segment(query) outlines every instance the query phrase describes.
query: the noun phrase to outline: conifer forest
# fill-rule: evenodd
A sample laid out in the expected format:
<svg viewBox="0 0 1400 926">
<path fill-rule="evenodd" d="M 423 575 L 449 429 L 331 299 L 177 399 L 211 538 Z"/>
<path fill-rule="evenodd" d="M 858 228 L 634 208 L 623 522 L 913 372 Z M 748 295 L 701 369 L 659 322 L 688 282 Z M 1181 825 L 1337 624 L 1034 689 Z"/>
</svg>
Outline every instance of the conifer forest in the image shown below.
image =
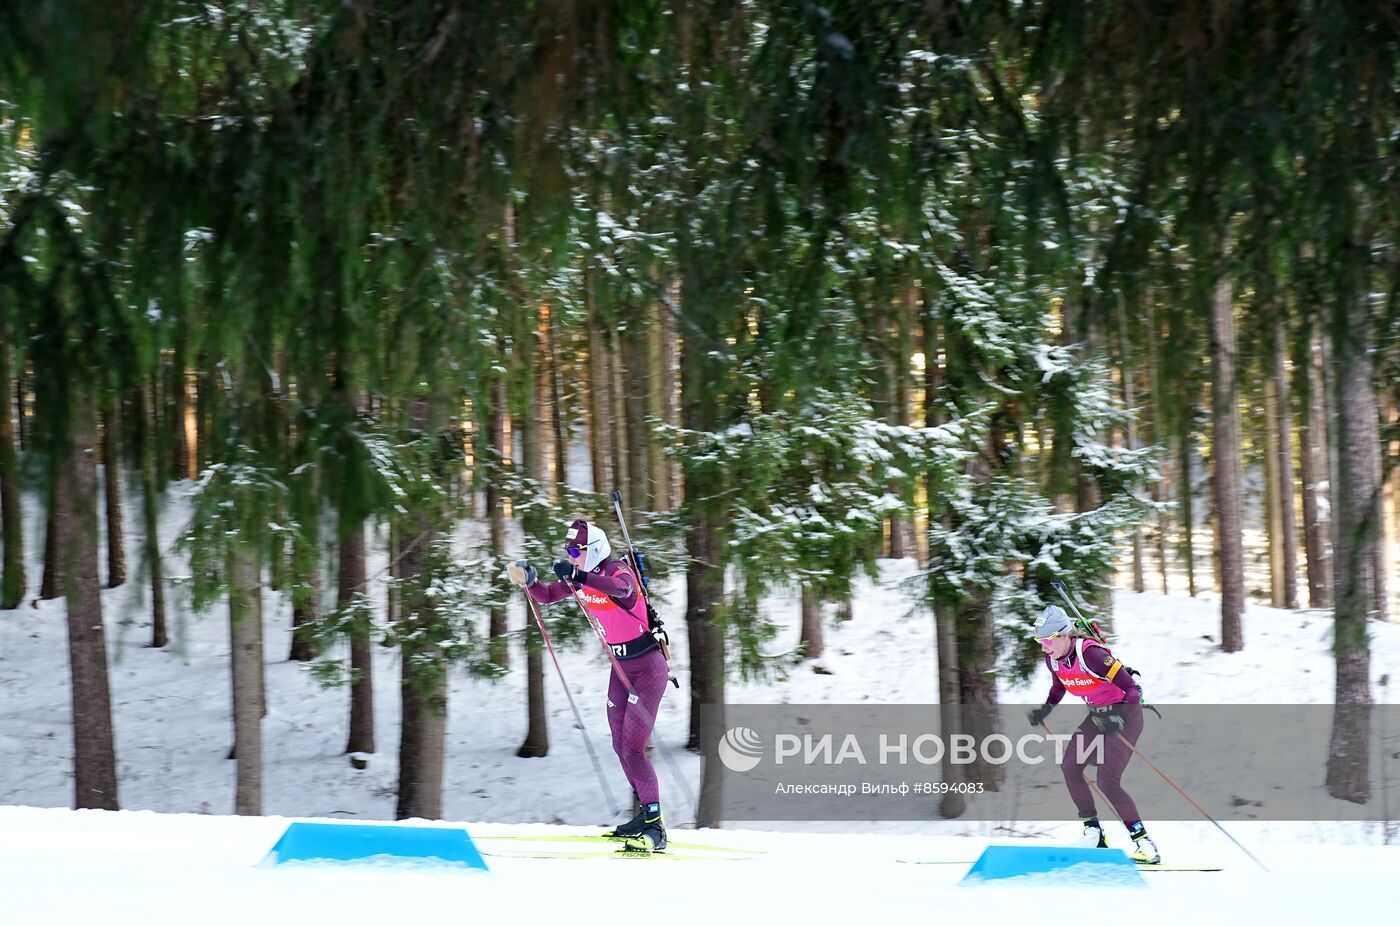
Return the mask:
<svg viewBox="0 0 1400 926">
<path fill-rule="evenodd" d="M 685 633 L 691 745 L 709 756 L 722 733 L 697 708 L 724 703 L 727 679 L 761 677 L 777 648 L 760 602 L 776 588 L 802 596 L 800 660 L 821 654 L 824 628 L 848 615 L 853 585 L 886 558 L 916 559 L 944 706 L 996 703 L 998 675 L 1030 672 L 1038 651 L 1025 632 L 1059 580 L 1111 624 L 1111 587 L 1218 597 L 1222 650 L 1248 648 L 1245 600 L 1333 612 L 1337 694 L 1326 785 L 1334 797 L 1364 799 L 1371 622 L 1396 618 L 1400 574 L 1400 7 L 1375 0 L 186 0 L 6 0 L 0 9 L 0 504 L 4 519 L 0 619 L 38 599 L 66 599 L 77 806 L 120 807 L 101 591 L 144 582 L 150 646 L 169 646 L 176 608 L 228 623 L 238 813 L 259 814 L 264 661 L 302 660 L 349 699 L 349 752 L 374 751 L 368 664 L 392 647 L 403 667 L 398 816 L 441 817 L 445 687 L 454 673 L 496 676 L 521 659 L 531 684 L 521 755 L 547 751 L 544 647 L 504 569 L 521 557 L 547 569 L 571 518 L 597 520 L 623 548 L 610 494 L 615 488 L 654 578 L 676 592 L 660 611 Z M 156 527 L 175 487 L 194 500 L 177 542 L 162 549 Z M 587 627 L 550 618 L 556 644 L 584 647 Z M 388 597 L 364 594 L 376 555 L 394 578 Z M 291 652 L 264 652 L 265 627 L 294 626 Z M 700 819 L 719 782 L 706 762 Z M 265 612 L 259 590 L 271 587 L 287 609 Z"/>
</svg>

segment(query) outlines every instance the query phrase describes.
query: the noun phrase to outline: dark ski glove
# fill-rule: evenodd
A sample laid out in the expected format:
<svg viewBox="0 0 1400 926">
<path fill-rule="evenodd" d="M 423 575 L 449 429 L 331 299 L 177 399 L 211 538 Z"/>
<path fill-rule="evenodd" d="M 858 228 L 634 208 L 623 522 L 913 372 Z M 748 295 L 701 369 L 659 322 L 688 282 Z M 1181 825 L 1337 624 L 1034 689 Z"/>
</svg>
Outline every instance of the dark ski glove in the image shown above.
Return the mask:
<svg viewBox="0 0 1400 926">
<path fill-rule="evenodd" d="M 1053 706 L 1047 704 L 1028 712 L 1028 716 L 1031 726 L 1038 727 L 1042 725 L 1053 709 Z"/>
<path fill-rule="evenodd" d="M 1106 706 L 1090 708 L 1090 719 L 1093 724 L 1101 733 L 1108 734 L 1120 733 L 1124 729 L 1125 721 L 1115 704 Z"/>
<path fill-rule="evenodd" d="M 586 573 L 574 566 L 571 562 L 556 560 L 553 564 L 553 571 L 560 580 L 572 582 L 577 585 L 583 584 Z"/>
</svg>

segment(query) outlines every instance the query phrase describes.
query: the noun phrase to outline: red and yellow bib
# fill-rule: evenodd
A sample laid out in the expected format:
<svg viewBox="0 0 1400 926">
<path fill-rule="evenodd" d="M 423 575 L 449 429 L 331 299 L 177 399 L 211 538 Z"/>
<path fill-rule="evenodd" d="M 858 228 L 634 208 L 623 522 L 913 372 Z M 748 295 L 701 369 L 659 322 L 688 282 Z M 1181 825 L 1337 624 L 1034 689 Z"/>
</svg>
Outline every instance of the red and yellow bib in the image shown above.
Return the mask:
<svg viewBox="0 0 1400 926">
<path fill-rule="evenodd" d="M 1091 705 L 1099 706 L 1121 702 L 1126 697 L 1125 692 L 1111 680 L 1122 665 L 1110 657 L 1110 668 L 1105 678 L 1092 672 L 1085 666 L 1084 652 L 1087 647 L 1094 646 L 1108 650 L 1096 641 L 1076 638 L 1068 660 L 1064 661 L 1050 659 L 1052 670 L 1068 692 L 1082 698 Z"/>
</svg>

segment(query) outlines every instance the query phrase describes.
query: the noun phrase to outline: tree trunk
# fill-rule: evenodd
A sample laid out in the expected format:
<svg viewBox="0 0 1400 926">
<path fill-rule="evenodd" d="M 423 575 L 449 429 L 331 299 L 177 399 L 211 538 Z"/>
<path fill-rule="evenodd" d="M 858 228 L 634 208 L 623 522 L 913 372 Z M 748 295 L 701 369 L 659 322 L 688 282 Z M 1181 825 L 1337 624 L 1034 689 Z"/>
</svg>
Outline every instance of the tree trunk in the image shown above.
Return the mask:
<svg viewBox="0 0 1400 926">
<path fill-rule="evenodd" d="M 886 373 L 890 378 L 888 423 L 897 426 L 909 426 L 912 412 L 910 375 L 912 343 L 911 333 L 917 309 L 918 287 L 911 281 L 905 285 L 896 321 L 893 354 Z M 912 514 L 896 514 L 889 519 L 889 556 L 895 560 L 918 555 Z M 893 482 L 887 488 L 909 504 L 912 487 Z"/>
<path fill-rule="evenodd" d="M 804 660 L 815 659 L 821 656 L 824 650 L 823 632 L 820 597 L 812 590 L 804 585 L 801 590 L 801 628 L 798 646 Z"/>
<path fill-rule="evenodd" d="M 126 564 L 124 540 L 122 469 L 120 457 L 120 449 L 118 403 L 109 398 L 103 401 L 102 420 L 102 449 L 108 578 L 106 588 L 119 587 L 126 580 Z"/>
<path fill-rule="evenodd" d="M 959 731 L 973 736 L 979 742 L 996 731 L 990 724 L 991 710 L 999 703 L 994 671 L 997 660 L 995 622 L 989 593 L 976 592 L 957 610 L 955 624 L 959 690 L 955 702 L 961 706 Z M 1000 767 L 978 760 L 961 769 L 967 780 L 984 782 L 989 790 L 998 790 L 1005 773 Z"/>
<path fill-rule="evenodd" d="M 15 404 L 15 435 L 17 450 L 22 451 L 28 448 L 28 424 L 26 416 L 27 404 L 26 397 L 27 393 L 24 364 L 20 363 L 14 372 L 15 384 L 14 394 Z"/>
<path fill-rule="evenodd" d="M 661 378 L 660 391 L 663 397 L 663 419 L 668 425 L 679 426 L 681 422 L 679 403 L 680 373 L 680 344 L 677 319 L 669 309 L 680 302 L 680 282 L 676 279 L 671 286 L 671 303 L 661 315 L 665 375 Z M 670 488 L 670 508 L 678 507 L 683 493 L 681 464 L 677 458 L 667 457 L 668 481 Z"/>
<path fill-rule="evenodd" d="M 960 691 L 960 659 L 957 646 L 957 611 L 945 603 L 937 603 L 933 610 L 935 642 L 938 670 L 939 731 L 945 742 L 951 742 L 951 736 L 961 732 Z M 923 295 L 923 351 L 925 359 L 924 390 L 924 426 L 936 427 L 944 423 L 945 416 L 939 401 L 944 372 L 940 358 L 941 340 L 936 300 L 932 291 L 926 290 Z M 940 814 L 949 819 L 961 816 L 965 807 L 965 798 L 950 791 L 940 799 Z M 941 766 L 941 781 L 950 785 L 961 780 L 960 767 L 953 762 L 950 752 L 946 750 Z M 936 477 L 930 474 L 925 477 L 925 495 L 928 500 L 937 497 Z"/>
<path fill-rule="evenodd" d="M 702 765 L 697 827 L 718 826 L 721 822 L 723 766 L 716 759 L 719 742 L 725 731 L 725 641 L 722 621 L 724 598 L 724 553 L 719 539 L 725 513 L 716 506 L 723 489 L 713 473 L 702 469 L 685 474 L 682 507 L 689 512 L 689 529 L 687 533 L 686 614 L 691 673 L 691 711 L 688 747 L 701 752 Z M 713 355 L 712 344 L 723 342 L 718 320 L 712 313 L 701 320 L 701 330 L 684 338 L 681 355 L 682 398 L 682 425 L 689 430 L 711 432 L 722 424 L 716 397 L 729 381 L 725 361 Z M 684 300 L 691 303 L 690 288 L 694 285 L 697 305 L 707 301 L 701 295 L 707 292 L 702 273 L 693 269 Z"/>
<path fill-rule="evenodd" d="M 313 510 L 307 520 L 292 537 L 293 596 L 291 641 L 288 656 L 290 661 L 309 662 L 317 658 L 319 654 L 315 638 L 315 628 L 319 617 L 322 589 L 322 568 L 319 545 L 320 532 L 318 528 L 319 514 Z M 314 480 L 315 476 L 310 471 L 301 477 Z"/>
<path fill-rule="evenodd" d="M 41 584 L 40 595 L 41 600 L 51 600 L 58 597 L 62 594 L 61 586 L 63 582 L 61 552 L 61 520 L 59 512 L 60 500 L 58 496 L 58 484 L 59 478 L 58 465 L 51 455 L 47 468 L 48 472 L 44 565 Z"/>
<path fill-rule="evenodd" d="M 1269 570 L 1269 599 L 1271 607 L 1284 608 L 1283 514 L 1279 488 L 1278 458 L 1276 448 L 1279 442 L 1276 432 L 1278 413 L 1275 383 L 1266 363 L 1260 373 L 1263 409 L 1258 419 L 1258 429 L 1254 438 L 1263 466 L 1265 535 Z"/>
<path fill-rule="evenodd" d="M 234 736 L 233 757 L 236 761 L 235 814 L 255 816 L 262 814 L 262 736 L 261 723 L 264 712 L 264 693 L 262 689 L 262 654 L 260 574 L 256 545 L 239 536 L 229 546 L 229 599 L 232 693 Z"/>
<path fill-rule="evenodd" d="M 1306 552 L 1309 608 L 1330 608 L 1332 576 L 1331 556 L 1328 460 L 1321 341 L 1320 337 L 1314 330 L 1303 343 L 1303 356 L 1296 370 L 1303 419 L 1300 430 L 1300 459 L 1303 488 L 1304 539 Z"/>
<path fill-rule="evenodd" d="M 649 322 L 646 329 L 647 368 L 650 376 L 646 389 L 646 412 L 649 417 L 664 422 L 669 422 L 668 396 L 674 379 L 674 371 L 668 361 L 670 355 L 664 332 L 665 308 L 659 301 L 652 301 Z M 648 453 L 648 469 L 652 482 L 654 511 L 669 511 L 672 507 L 672 489 L 670 477 L 670 465 L 660 440 L 650 436 L 647 441 Z"/>
<path fill-rule="evenodd" d="M 720 619 L 723 602 L 723 571 L 719 564 L 719 516 L 705 513 L 692 519 L 692 529 L 687 535 L 688 566 L 686 579 L 687 597 L 686 616 L 691 672 L 691 730 L 687 746 L 702 755 L 701 790 L 697 812 L 697 827 L 712 827 L 721 824 L 722 782 L 722 765 L 713 759 L 724 731 L 725 679 L 724 637 Z M 696 492 L 704 488 L 700 485 L 695 485 Z"/>
<path fill-rule="evenodd" d="M 1332 369 L 1336 393 L 1336 484 L 1333 496 L 1335 629 L 1334 650 L 1336 663 L 1334 724 L 1327 768 L 1327 791 L 1336 798 L 1364 804 L 1369 799 L 1370 707 L 1370 660 L 1368 620 L 1381 613 L 1382 603 L 1377 597 L 1376 550 L 1381 534 L 1379 434 L 1376 404 L 1370 316 L 1365 287 L 1357 283 L 1353 292 L 1340 295 L 1332 317 L 1333 360 Z"/>
<path fill-rule="evenodd" d="M 401 731 L 396 819 L 440 819 L 443 815 L 443 791 L 447 713 L 446 667 L 437 635 L 438 616 L 434 599 L 429 592 L 435 578 L 432 552 L 438 538 L 431 513 L 420 510 L 414 513 L 414 525 L 404 530 L 402 558 L 400 564 L 404 590 L 398 636 L 401 642 Z M 433 427 L 419 402 L 416 423 L 425 431 Z"/>
<path fill-rule="evenodd" d="M 193 478 L 189 437 L 187 431 L 187 419 L 189 415 L 188 384 L 187 325 L 185 313 L 180 313 L 177 317 L 171 381 L 173 391 L 171 411 L 171 426 L 173 442 L 171 461 L 171 471 L 176 481 Z"/>
<path fill-rule="evenodd" d="M 1191 474 L 1192 444 L 1191 436 L 1192 416 L 1189 406 L 1183 404 L 1180 411 L 1182 419 L 1177 439 L 1178 459 L 1178 503 L 1181 519 L 1181 553 L 1186 575 L 1189 595 L 1194 598 L 1197 594 L 1194 537 L 1195 525 Z"/>
<path fill-rule="evenodd" d="M 1220 549 L 1221 645 L 1225 652 L 1238 652 L 1244 646 L 1241 618 L 1244 606 L 1243 559 L 1241 515 L 1240 449 L 1235 360 L 1232 284 L 1228 277 L 1222 277 L 1215 285 L 1210 304 L 1211 326 L 1212 433 L 1213 487 L 1218 541 Z"/>
<path fill-rule="evenodd" d="M 203 472 L 210 463 L 210 446 L 213 433 L 217 391 L 209 357 L 205 352 L 201 351 L 198 357 L 198 370 L 196 374 L 195 421 L 196 426 L 195 455 L 198 472 Z"/>
<path fill-rule="evenodd" d="M 1117 300 L 1117 325 L 1120 374 L 1124 407 L 1132 414 L 1127 423 L 1124 436 L 1126 447 L 1130 450 L 1137 450 L 1139 446 L 1136 421 L 1135 368 L 1132 359 L 1128 334 L 1124 297 L 1120 294 Z M 1132 529 L 1131 539 L 1133 590 L 1142 594 L 1145 590 L 1143 539 L 1143 532 L 1140 525 L 1135 525 Z"/>
<path fill-rule="evenodd" d="M 1297 563 L 1297 533 L 1292 446 L 1292 405 L 1287 367 L 1287 351 L 1285 326 L 1281 317 L 1275 323 L 1274 380 L 1278 416 L 1275 431 L 1278 437 L 1277 450 L 1277 490 L 1281 520 L 1281 555 L 1283 562 L 1283 606 L 1290 609 L 1298 608 Z"/>
<path fill-rule="evenodd" d="M 559 320 L 551 313 L 545 331 L 549 372 L 549 406 L 551 413 L 554 464 L 553 471 L 553 483 L 556 489 L 552 497 L 556 500 L 562 499 L 562 490 L 568 481 L 568 456 L 569 432 L 564 405 L 565 401 L 561 355 L 558 342 L 561 334 Z"/>
<path fill-rule="evenodd" d="M 375 739 L 373 668 L 373 650 L 370 625 L 372 618 L 367 607 L 363 613 L 356 613 L 350 635 L 351 670 L 352 676 L 350 695 L 349 733 L 345 752 L 349 754 L 373 754 L 376 750 Z M 337 591 L 337 610 L 345 613 L 357 608 L 357 600 L 365 593 L 366 577 L 366 548 L 363 521 L 341 512 L 339 575 Z"/>
<path fill-rule="evenodd" d="M 1152 418 L 1152 432 L 1155 442 L 1165 450 L 1169 445 L 1170 425 L 1161 381 L 1159 356 L 1160 342 L 1153 295 L 1150 290 L 1144 290 L 1142 299 L 1144 320 L 1144 352 L 1151 392 Z M 1167 536 L 1170 525 L 1168 513 L 1164 510 L 1157 513 L 1155 541 L 1162 594 L 1169 595 Z M 1164 452 L 1161 462 L 1162 479 L 1151 488 L 1153 501 L 1160 503 L 1171 496 L 1171 458 L 1169 453 Z"/>
<path fill-rule="evenodd" d="M 143 489 L 143 527 L 145 536 L 144 553 L 150 581 L 152 633 L 151 647 L 162 648 L 169 642 L 163 590 L 163 568 L 159 538 L 159 517 L 157 468 L 160 464 L 158 444 L 153 433 L 158 411 L 156 392 L 153 382 L 148 382 L 137 391 L 136 431 Z"/>
<path fill-rule="evenodd" d="M 0 609 L 8 610 L 18 607 L 26 591 L 23 533 L 23 519 L 20 501 L 20 470 L 16 451 L 15 428 L 12 424 L 10 396 L 17 395 L 16 407 L 19 420 L 23 420 L 23 398 L 17 379 L 15 393 L 10 390 L 10 347 L 0 344 L 0 393 L 6 397 L 0 410 L 0 540 L 3 544 L 3 566 L 0 572 Z"/>
<path fill-rule="evenodd" d="M 626 431 L 623 435 L 623 444 L 627 452 L 627 482 L 631 487 L 629 498 L 630 510 L 649 511 L 655 506 L 651 490 L 651 430 L 647 426 L 647 382 L 651 372 L 647 370 L 647 333 L 641 329 L 640 319 L 632 318 L 619 336 L 623 346 L 624 408 L 626 412 Z"/>
<path fill-rule="evenodd" d="M 595 308 L 591 315 L 588 334 L 589 360 L 586 366 L 586 377 L 589 395 L 590 426 L 589 443 L 594 493 L 606 495 L 614 486 L 622 488 L 609 468 L 609 457 L 613 431 L 609 365 L 605 342 L 598 313 Z"/>
<path fill-rule="evenodd" d="M 545 543 L 557 550 L 545 510 L 544 433 L 540 418 L 542 385 L 536 362 L 537 351 L 533 331 L 534 313 L 522 310 L 518 314 L 514 343 L 514 364 L 522 406 L 516 410 L 519 426 L 516 434 L 521 444 L 521 460 L 526 481 L 536 495 L 521 497 L 519 509 L 523 533 L 527 542 Z M 517 752 L 518 757 L 544 757 L 549 751 L 548 720 L 545 687 L 543 638 L 528 612 L 525 616 L 527 699 L 527 729 L 525 738 Z"/>
<path fill-rule="evenodd" d="M 611 400 L 609 437 L 612 470 L 615 486 L 623 495 L 623 505 L 626 510 L 634 510 L 641 500 L 632 498 L 634 489 L 630 467 L 631 462 L 629 448 L 632 435 L 628 429 L 627 402 L 622 337 L 617 331 L 605 333 L 608 346 L 607 352 L 608 362 L 606 369 L 609 377 L 609 395 Z"/>
<path fill-rule="evenodd" d="M 63 563 L 59 569 L 67 613 L 74 751 L 74 809 L 119 809 L 112 711 L 98 564 L 98 535 L 96 505 L 96 457 L 95 408 L 91 395 L 80 393 L 73 401 L 69 435 L 62 452 L 62 461 L 53 469 L 57 483 L 55 524 L 64 532 L 56 547 Z"/>
<path fill-rule="evenodd" d="M 504 378 L 492 373 L 491 400 L 487 421 L 489 448 L 485 500 L 489 525 L 489 550 L 493 562 L 499 564 L 505 555 L 506 539 L 506 520 L 500 483 L 505 474 L 503 455 L 505 442 L 504 425 L 506 414 L 506 384 Z M 490 609 L 489 624 L 489 649 L 491 662 L 502 668 L 508 668 L 510 663 L 508 614 L 506 606 L 494 606 Z M 499 584 L 502 580 L 498 575 L 492 582 Z"/>
</svg>

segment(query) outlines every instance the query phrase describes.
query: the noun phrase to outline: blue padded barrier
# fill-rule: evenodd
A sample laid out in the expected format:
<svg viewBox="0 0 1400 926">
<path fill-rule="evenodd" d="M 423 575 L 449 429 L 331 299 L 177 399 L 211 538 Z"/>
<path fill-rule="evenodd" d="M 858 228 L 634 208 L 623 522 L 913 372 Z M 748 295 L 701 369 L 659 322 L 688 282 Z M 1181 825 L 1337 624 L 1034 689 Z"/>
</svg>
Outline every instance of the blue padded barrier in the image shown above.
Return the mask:
<svg viewBox="0 0 1400 926">
<path fill-rule="evenodd" d="M 282 836 L 270 851 L 265 861 L 276 864 L 292 861 L 353 861 L 384 857 L 396 859 L 429 860 L 487 870 L 487 865 L 464 828 L 295 822 L 289 825 Z"/>
<path fill-rule="evenodd" d="M 1066 873 L 1070 875 L 1067 883 L 1090 881 L 1107 884 L 1138 885 L 1145 884 L 1135 862 L 1119 849 L 1082 848 L 1027 845 L 1011 846 L 988 846 L 964 876 L 964 883 L 974 883 L 1039 874 Z"/>
</svg>

